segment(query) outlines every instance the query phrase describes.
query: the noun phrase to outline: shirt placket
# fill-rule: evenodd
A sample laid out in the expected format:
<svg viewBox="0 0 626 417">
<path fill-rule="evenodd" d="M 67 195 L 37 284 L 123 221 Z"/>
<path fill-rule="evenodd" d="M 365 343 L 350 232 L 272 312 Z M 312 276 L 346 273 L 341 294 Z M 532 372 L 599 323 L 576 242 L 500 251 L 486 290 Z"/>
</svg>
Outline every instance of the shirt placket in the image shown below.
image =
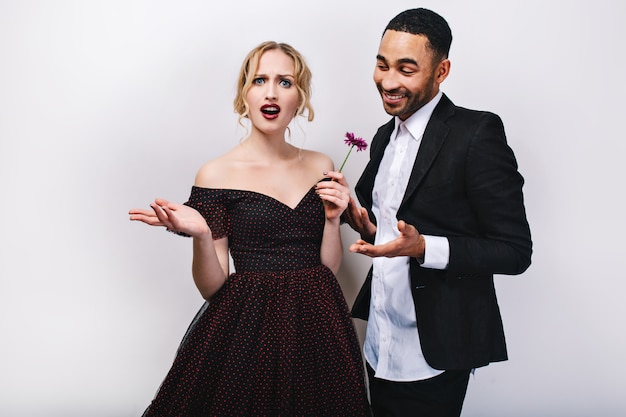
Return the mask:
<svg viewBox="0 0 626 417">
<path fill-rule="evenodd" d="M 393 157 L 386 180 L 386 186 L 383 192 L 380 206 L 384 224 L 382 228 L 382 241 L 386 242 L 395 239 L 398 235 L 394 232 L 396 228 L 396 217 L 392 214 L 396 212 L 399 204 L 398 197 L 402 195 L 397 188 L 403 185 L 401 179 L 403 161 L 406 155 L 407 147 L 407 137 L 397 137 L 394 148 Z M 386 258 L 380 258 L 381 267 L 377 268 L 377 272 L 374 278 L 374 284 L 378 289 L 373 293 L 378 295 L 374 301 L 374 306 L 379 320 L 379 365 L 384 369 L 389 367 L 389 363 L 391 359 L 392 333 L 389 323 L 390 319 L 387 315 L 388 308 L 385 307 L 385 303 L 389 301 L 387 287 L 390 284 L 386 278 L 384 273 L 387 269 L 384 264 L 394 261 Z"/>
</svg>

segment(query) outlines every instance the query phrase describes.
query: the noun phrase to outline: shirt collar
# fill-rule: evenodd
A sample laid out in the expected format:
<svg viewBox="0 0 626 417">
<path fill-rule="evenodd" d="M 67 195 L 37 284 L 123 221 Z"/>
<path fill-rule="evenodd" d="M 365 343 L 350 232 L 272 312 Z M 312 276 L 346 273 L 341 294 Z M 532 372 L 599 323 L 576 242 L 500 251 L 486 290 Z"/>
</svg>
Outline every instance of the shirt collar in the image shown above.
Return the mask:
<svg viewBox="0 0 626 417">
<path fill-rule="evenodd" d="M 435 95 L 435 97 L 419 109 L 407 119 L 403 122 L 397 115 L 395 118 L 395 126 L 396 132 L 399 128 L 399 124 L 403 123 L 413 139 L 417 140 L 421 138 L 426 128 L 426 126 L 436 106 L 439 102 L 443 94 L 441 90 Z M 395 134 L 391 137 L 395 138 Z"/>
</svg>

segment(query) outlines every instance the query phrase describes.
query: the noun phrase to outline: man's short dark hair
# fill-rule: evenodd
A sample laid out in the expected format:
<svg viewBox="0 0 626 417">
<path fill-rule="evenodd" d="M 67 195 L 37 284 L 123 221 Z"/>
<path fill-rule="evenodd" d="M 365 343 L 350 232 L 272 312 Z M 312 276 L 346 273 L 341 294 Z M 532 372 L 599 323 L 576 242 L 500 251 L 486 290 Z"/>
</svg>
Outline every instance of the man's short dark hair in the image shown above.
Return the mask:
<svg viewBox="0 0 626 417">
<path fill-rule="evenodd" d="M 428 40 L 436 58 L 443 59 L 448 57 L 452 39 L 452 35 L 450 27 L 444 18 L 438 14 L 430 10 L 423 8 L 416 8 L 403 11 L 392 19 L 388 24 L 384 31 L 391 30 L 408 33 L 416 35 L 424 35 Z"/>
</svg>

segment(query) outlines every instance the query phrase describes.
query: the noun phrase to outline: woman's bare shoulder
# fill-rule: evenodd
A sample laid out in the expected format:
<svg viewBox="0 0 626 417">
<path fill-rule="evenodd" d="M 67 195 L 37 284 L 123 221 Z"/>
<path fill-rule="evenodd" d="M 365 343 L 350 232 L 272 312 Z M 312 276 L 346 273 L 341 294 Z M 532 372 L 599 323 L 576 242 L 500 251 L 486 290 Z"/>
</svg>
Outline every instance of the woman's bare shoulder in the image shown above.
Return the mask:
<svg viewBox="0 0 626 417">
<path fill-rule="evenodd" d="M 306 150 L 302 149 L 302 159 L 310 169 L 312 169 L 318 172 L 321 172 L 334 170 L 334 164 L 332 159 L 327 155 L 321 152 L 312 150 Z"/>
<path fill-rule="evenodd" d="M 232 151 L 231 151 L 214 159 L 208 161 L 201 166 L 196 174 L 195 183 L 196 186 L 207 188 L 225 188 L 224 179 L 228 176 L 224 174 L 232 168 L 233 160 Z"/>
</svg>

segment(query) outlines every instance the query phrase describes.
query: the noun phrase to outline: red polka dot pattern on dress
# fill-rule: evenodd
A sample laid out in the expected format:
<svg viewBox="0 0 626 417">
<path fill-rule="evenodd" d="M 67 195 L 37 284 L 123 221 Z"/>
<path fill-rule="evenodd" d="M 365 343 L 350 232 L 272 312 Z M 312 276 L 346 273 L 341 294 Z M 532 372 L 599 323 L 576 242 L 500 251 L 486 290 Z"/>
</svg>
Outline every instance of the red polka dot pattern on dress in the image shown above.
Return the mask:
<svg viewBox="0 0 626 417">
<path fill-rule="evenodd" d="M 322 202 L 312 188 L 294 209 L 268 196 L 250 191 L 212 189 L 193 187 L 188 205 L 197 209 L 206 218 L 216 240 L 227 236 L 235 270 L 215 296 L 197 314 L 184 337 L 171 368 L 144 417 L 203 416 L 301 416 L 356 417 L 369 415 L 360 348 L 349 310 L 335 276 L 320 260 L 320 248 L 325 219 Z"/>
</svg>

